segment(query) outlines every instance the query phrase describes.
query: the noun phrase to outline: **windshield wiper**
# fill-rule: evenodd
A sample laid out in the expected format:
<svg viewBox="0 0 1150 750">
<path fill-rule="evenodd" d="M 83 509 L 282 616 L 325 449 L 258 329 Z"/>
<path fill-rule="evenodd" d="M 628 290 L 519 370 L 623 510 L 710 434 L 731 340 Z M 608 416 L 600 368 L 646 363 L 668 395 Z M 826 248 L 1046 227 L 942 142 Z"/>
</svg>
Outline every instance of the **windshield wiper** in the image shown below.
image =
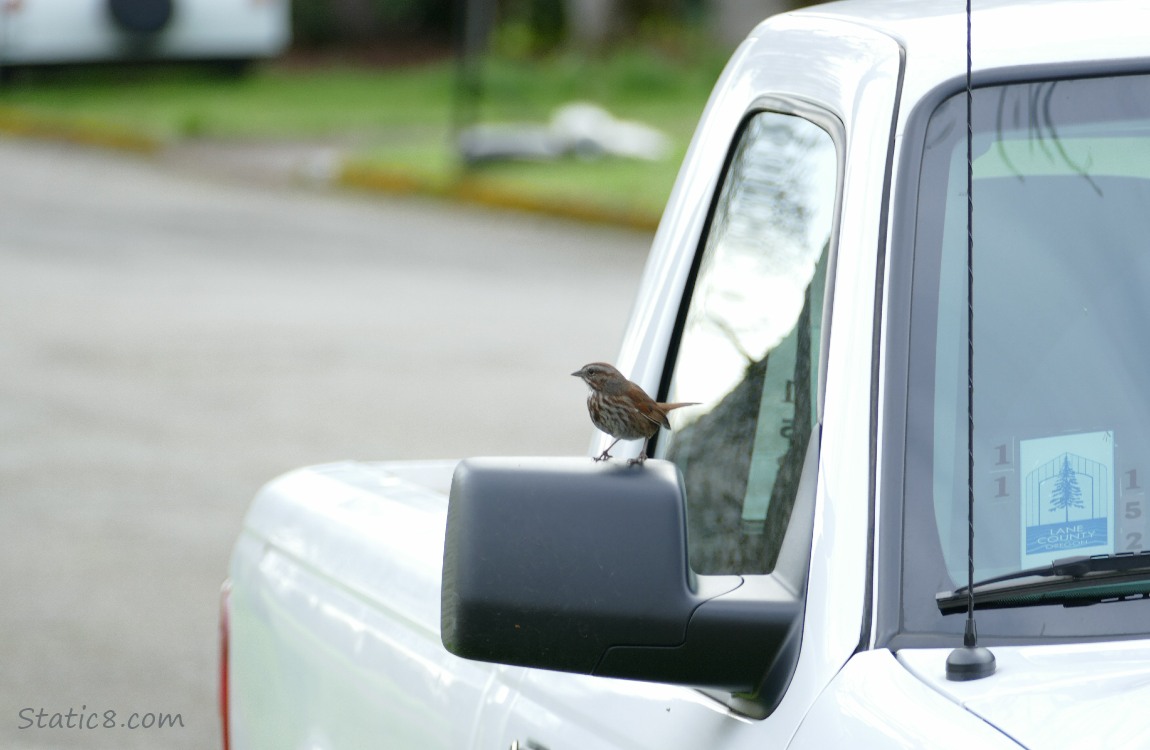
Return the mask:
<svg viewBox="0 0 1150 750">
<path fill-rule="evenodd" d="M 1137 596 L 1150 596 L 1150 551 L 1091 556 L 1081 556 L 1058 559 L 1051 563 L 985 579 L 974 584 L 974 601 L 976 609 L 1019 607 L 1049 604 L 1082 605 Z M 963 586 L 951 592 L 941 592 L 936 595 L 936 603 L 943 615 L 966 612 L 968 598 L 967 587 Z"/>
</svg>

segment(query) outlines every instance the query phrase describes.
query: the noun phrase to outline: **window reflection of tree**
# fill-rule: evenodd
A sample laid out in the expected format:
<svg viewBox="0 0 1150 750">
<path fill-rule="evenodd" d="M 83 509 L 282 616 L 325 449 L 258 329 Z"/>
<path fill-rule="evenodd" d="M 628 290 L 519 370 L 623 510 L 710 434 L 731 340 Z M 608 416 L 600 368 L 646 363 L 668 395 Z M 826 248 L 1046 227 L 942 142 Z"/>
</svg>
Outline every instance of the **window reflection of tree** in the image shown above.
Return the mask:
<svg viewBox="0 0 1150 750">
<path fill-rule="evenodd" d="M 1025 125 L 1026 142 L 1030 149 L 1038 148 L 1051 161 L 1059 160 L 1068 167 L 1070 171 L 1082 177 L 1099 197 L 1104 196 L 1101 187 L 1091 175 L 1089 162 L 1077 163 L 1065 147 L 1059 133 L 1052 104 L 1059 81 L 1044 81 L 1025 86 L 1021 85 L 1001 88 L 998 94 L 995 129 L 997 137 L 996 147 L 1003 162 L 1019 181 L 1026 181 L 1023 172 L 1013 164 L 1006 145 L 1006 132 L 1023 132 Z"/>
<path fill-rule="evenodd" d="M 684 473 L 688 503 L 691 566 L 697 573 L 767 573 L 773 568 L 790 515 L 809 439 L 812 431 L 810 294 L 809 290 L 798 322 L 793 381 L 793 421 L 790 426 L 788 448 L 782 458 L 772 487 L 768 513 L 758 528 L 745 526 L 742 515 L 755 442 L 757 423 L 770 354 L 747 365 L 741 381 L 709 412 L 681 430 L 667 457 L 681 467 L 690 467 Z"/>
<path fill-rule="evenodd" d="M 723 383 L 716 394 L 676 393 L 675 400 L 713 399 L 714 407 L 692 423 L 677 429 L 666 456 L 682 468 L 686 489 L 692 567 L 699 573 L 758 573 L 771 571 L 785 532 L 812 428 L 811 381 L 811 289 L 801 292 L 817 275 L 814 268 L 824 243 L 811 240 L 812 220 L 828 199 L 827 186 L 812 178 L 814 158 L 833 148 L 825 132 L 803 119 L 767 112 L 748 123 L 716 205 L 715 220 L 705 248 L 686 326 L 675 379 L 687 372 L 706 374 L 696 382 Z M 765 488 L 749 486 L 754 462 L 765 459 L 780 464 L 763 472 L 772 484 L 765 520 L 744 519 L 748 491 L 763 493 Z M 702 341 L 725 341 L 735 367 L 742 360 L 742 372 L 715 372 L 728 367 L 698 352 L 712 352 Z M 763 413 L 763 398 L 782 401 L 783 394 L 763 393 L 770 367 L 772 388 L 790 379 L 784 413 L 777 408 Z M 771 445 L 755 447 L 763 429 L 778 431 Z M 792 353 L 770 358 L 782 340 L 789 338 Z M 770 416 L 771 424 L 759 425 L 760 415 Z M 777 373 L 778 367 L 790 367 L 794 373 Z"/>
</svg>

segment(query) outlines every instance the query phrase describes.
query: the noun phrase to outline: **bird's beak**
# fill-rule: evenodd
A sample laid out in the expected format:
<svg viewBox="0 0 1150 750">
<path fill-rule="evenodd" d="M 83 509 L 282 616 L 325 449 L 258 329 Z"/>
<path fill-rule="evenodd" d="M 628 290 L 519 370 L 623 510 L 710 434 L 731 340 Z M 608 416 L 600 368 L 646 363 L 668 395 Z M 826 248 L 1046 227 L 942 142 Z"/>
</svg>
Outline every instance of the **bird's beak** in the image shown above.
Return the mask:
<svg viewBox="0 0 1150 750">
<path fill-rule="evenodd" d="M 582 374 L 582 370 L 581 370 L 571 373 L 572 376 L 580 377 Z"/>
</svg>

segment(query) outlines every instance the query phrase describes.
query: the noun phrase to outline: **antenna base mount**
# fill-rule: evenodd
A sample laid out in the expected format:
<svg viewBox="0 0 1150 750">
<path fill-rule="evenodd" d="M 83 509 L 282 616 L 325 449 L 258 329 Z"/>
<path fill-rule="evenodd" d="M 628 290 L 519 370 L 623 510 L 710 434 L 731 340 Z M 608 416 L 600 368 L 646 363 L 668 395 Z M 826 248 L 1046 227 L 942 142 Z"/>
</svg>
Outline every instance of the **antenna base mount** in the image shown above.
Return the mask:
<svg viewBox="0 0 1150 750">
<path fill-rule="evenodd" d="M 992 652 L 984 647 L 964 645 L 953 650 L 948 656 L 946 662 L 946 678 L 951 681 L 967 681 L 980 679 L 991 676 L 996 670 L 996 660 Z"/>
</svg>

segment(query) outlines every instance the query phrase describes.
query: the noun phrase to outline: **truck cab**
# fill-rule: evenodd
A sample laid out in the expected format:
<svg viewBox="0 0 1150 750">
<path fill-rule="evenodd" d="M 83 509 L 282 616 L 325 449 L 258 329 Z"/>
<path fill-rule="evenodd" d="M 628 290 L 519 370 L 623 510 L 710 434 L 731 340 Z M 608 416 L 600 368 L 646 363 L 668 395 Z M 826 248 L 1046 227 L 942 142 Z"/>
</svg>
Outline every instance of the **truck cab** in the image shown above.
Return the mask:
<svg viewBox="0 0 1150 750">
<path fill-rule="evenodd" d="M 690 401 L 648 445 L 619 443 L 613 461 L 592 461 L 611 439 L 597 435 L 586 457 L 343 464 L 302 469 L 271 482 L 255 499 L 235 548 L 225 600 L 224 721 L 230 747 L 705 748 L 1129 747 L 1150 744 L 1150 729 L 1137 708 L 1150 698 L 1150 562 L 1146 499 L 1150 353 L 1137 332 L 1150 318 L 1150 36 L 1150 3 L 977 1 L 971 18 L 970 79 L 964 6 L 952 1 L 849 0 L 768 18 L 737 49 L 707 105 L 659 227 L 616 366 L 661 402 Z M 968 634 L 969 612 L 995 664 L 981 679 L 955 679 L 946 662 Z M 644 447 L 650 461 L 627 464 Z"/>
</svg>

